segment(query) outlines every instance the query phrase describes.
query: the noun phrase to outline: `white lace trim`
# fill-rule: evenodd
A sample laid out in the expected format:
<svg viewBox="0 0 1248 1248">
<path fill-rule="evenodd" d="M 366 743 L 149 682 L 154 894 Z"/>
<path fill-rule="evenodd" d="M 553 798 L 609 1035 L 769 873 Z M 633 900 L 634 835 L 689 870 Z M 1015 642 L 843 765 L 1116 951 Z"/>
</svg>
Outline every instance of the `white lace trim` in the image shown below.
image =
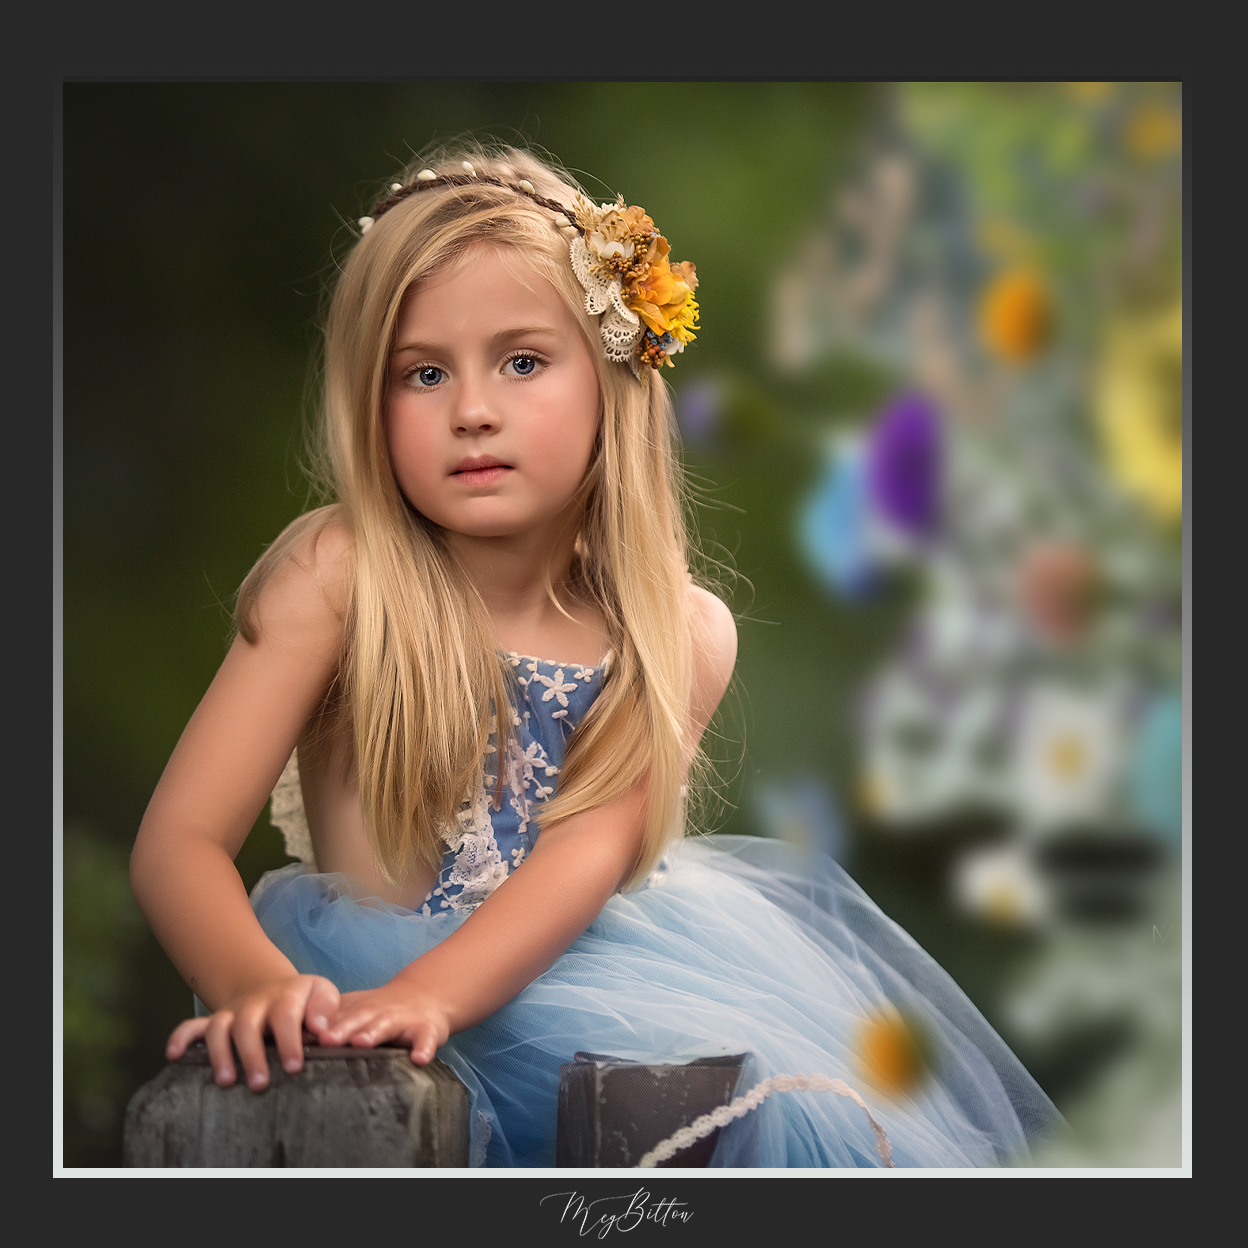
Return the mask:
<svg viewBox="0 0 1248 1248">
<path fill-rule="evenodd" d="M 440 882 L 433 890 L 429 897 L 440 897 L 440 909 L 459 910 L 474 909 L 491 894 L 508 875 L 508 866 L 503 860 L 494 835 L 486 789 L 483 785 L 472 802 L 465 805 L 457 817 L 457 826 L 446 839 L 451 849 L 456 851 L 456 857 L 449 871 L 444 872 Z M 461 891 L 452 896 L 445 891 L 449 887 L 459 887 Z"/>
<path fill-rule="evenodd" d="M 486 1114 L 478 1109 L 477 1114 L 478 1133 L 473 1143 L 469 1165 L 473 1167 L 484 1167 L 488 1145 L 492 1135 L 492 1125 Z"/>
<path fill-rule="evenodd" d="M 644 329 L 640 319 L 623 301 L 621 284 L 618 278 L 609 279 L 594 271 L 589 251 L 582 237 L 578 235 L 570 241 L 570 256 L 574 273 L 585 292 L 585 306 L 588 313 L 596 316 L 605 314 L 599 326 L 607 358 L 614 363 L 628 364 L 637 372 L 637 364 L 634 349 Z"/>
<path fill-rule="evenodd" d="M 850 1098 L 865 1111 L 876 1136 L 876 1149 L 886 1168 L 896 1168 L 891 1156 L 891 1146 L 883 1127 L 876 1121 L 861 1096 L 841 1079 L 832 1079 L 820 1073 L 812 1075 L 799 1074 L 774 1076 L 761 1082 L 744 1095 L 681 1128 L 644 1155 L 638 1163 L 638 1168 L 651 1168 L 719 1128 L 757 1108 L 764 1100 L 775 1092 L 789 1092 L 797 1090 L 827 1091 Z"/>
<path fill-rule="evenodd" d="M 512 850 L 510 863 L 504 860 L 497 844 L 490 814 L 490 800 L 498 777 L 486 774 L 481 789 L 470 804 L 466 802 L 458 817 L 457 827 L 446 837 L 448 847 L 457 854 L 452 867 L 444 873 L 427 902 L 438 897 L 437 910 L 475 910 L 524 860 L 528 852 L 524 844 Z M 518 817 L 517 835 L 524 836 L 532 819 L 532 801 L 545 801 L 554 794 L 555 785 L 544 783 L 559 773 L 539 741 L 531 740 L 523 750 L 515 738 L 510 736 L 501 763 L 510 805 Z M 544 676 L 538 669 L 542 661 L 509 654 L 513 666 L 530 672 L 528 678 L 517 673 L 516 681 L 524 689 L 535 683 L 547 686 L 541 701 L 556 700 L 564 708 L 551 714 L 552 720 L 567 716 L 567 693 L 577 689 L 575 679 L 593 680 L 593 670 L 578 665 L 570 682 L 560 666 L 553 677 Z M 497 720 L 491 723 L 491 743 L 486 753 L 497 753 Z M 511 717 L 513 726 L 519 726 L 522 720 L 513 707 Z M 457 887 L 461 890 L 453 894 L 446 890 Z"/>
</svg>

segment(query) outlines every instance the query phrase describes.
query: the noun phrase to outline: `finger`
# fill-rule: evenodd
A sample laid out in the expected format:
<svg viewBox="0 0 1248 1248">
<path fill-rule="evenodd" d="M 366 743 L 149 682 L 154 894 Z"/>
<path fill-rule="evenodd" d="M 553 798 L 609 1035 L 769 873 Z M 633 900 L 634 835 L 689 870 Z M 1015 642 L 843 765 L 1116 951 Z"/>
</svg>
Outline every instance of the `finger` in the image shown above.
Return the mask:
<svg viewBox="0 0 1248 1248">
<path fill-rule="evenodd" d="M 377 1007 L 360 1006 L 350 1010 L 338 1018 L 323 1038 L 323 1042 L 335 1045 L 361 1045 L 366 1046 L 374 1042 L 365 1037 L 375 1029 L 383 1015 Z"/>
<path fill-rule="evenodd" d="M 418 1065 L 425 1065 L 434 1060 L 438 1049 L 447 1037 L 431 1024 L 422 1024 L 413 1029 L 412 1037 L 411 1060 Z"/>
<path fill-rule="evenodd" d="M 400 1035 L 401 1027 L 386 1013 L 374 1018 L 350 1037 L 350 1044 L 356 1047 L 374 1047 Z"/>
<path fill-rule="evenodd" d="M 304 1056 L 302 1038 L 303 994 L 297 994 L 280 1002 L 271 1010 L 269 1024 L 283 1069 L 288 1073 L 294 1073 L 302 1069 Z"/>
<path fill-rule="evenodd" d="M 166 1048 L 166 1056 L 170 1061 L 179 1059 L 195 1041 L 201 1038 L 206 1031 L 210 1020 L 207 1016 L 186 1020 L 173 1030 L 169 1038 Z"/>
<path fill-rule="evenodd" d="M 321 1044 L 337 1046 L 346 1043 L 347 1038 L 367 1022 L 376 1011 L 350 1001 L 353 994 L 349 994 L 341 1000 L 339 1007 L 331 1017 L 333 1021 L 322 1030 L 319 1037 Z"/>
<path fill-rule="evenodd" d="M 336 1020 L 341 1006 L 342 998 L 336 986 L 329 980 L 317 977 L 308 997 L 304 1013 L 308 1027 L 318 1037 L 329 1028 L 331 1020 Z"/>
<path fill-rule="evenodd" d="M 410 1055 L 412 1062 L 418 1065 L 425 1065 L 432 1061 L 435 1055 L 437 1046 L 432 1035 L 421 1030 L 413 1042 Z"/>
<path fill-rule="evenodd" d="M 215 1014 L 211 1017 L 204 1036 L 217 1084 L 223 1087 L 231 1086 L 235 1082 L 236 1074 L 233 1052 L 230 1037 L 230 1030 L 234 1017 L 232 1012 L 223 1011 Z"/>
<path fill-rule="evenodd" d="M 268 1087 L 270 1079 L 269 1065 L 264 1042 L 265 1021 L 263 1004 L 248 1008 L 237 1015 L 232 1030 L 232 1037 L 245 1073 L 248 1086 L 255 1092 L 261 1091 Z"/>
</svg>

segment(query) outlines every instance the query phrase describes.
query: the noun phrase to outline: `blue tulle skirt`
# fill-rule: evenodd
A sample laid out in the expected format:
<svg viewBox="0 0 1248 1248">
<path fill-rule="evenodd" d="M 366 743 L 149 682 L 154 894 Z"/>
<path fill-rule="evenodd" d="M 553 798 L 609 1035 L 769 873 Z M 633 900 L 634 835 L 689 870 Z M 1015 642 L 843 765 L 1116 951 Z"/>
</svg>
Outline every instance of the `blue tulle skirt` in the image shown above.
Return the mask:
<svg viewBox="0 0 1248 1248">
<path fill-rule="evenodd" d="M 772 1075 L 819 1073 L 855 1088 L 886 1132 L 897 1167 L 958 1167 L 1027 1164 L 1033 1148 L 1065 1129 L 1053 1104 L 948 975 L 829 858 L 758 837 L 687 838 L 671 856 L 665 878 L 638 892 L 616 896 L 554 966 L 486 1020 L 452 1038 L 438 1053 L 470 1089 L 473 1165 L 553 1167 L 560 1067 L 581 1050 L 644 1062 L 683 1062 L 706 1056 L 749 1053 L 737 1093 Z M 293 865 L 265 875 L 252 894 L 253 906 L 267 934 L 301 972 L 325 975 L 343 992 L 379 986 L 466 921 L 463 913 L 427 916 L 353 894 L 350 880 Z M 778 1092 L 720 1133 L 711 1162 L 714 1166 L 861 1167 L 883 1165 L 869 1117 L 854 1101 L 825 1091 Z M 897 1027 L 920 1058 L 898 1068 L 878 1046 L 895 1049 Z"/>
</svg>

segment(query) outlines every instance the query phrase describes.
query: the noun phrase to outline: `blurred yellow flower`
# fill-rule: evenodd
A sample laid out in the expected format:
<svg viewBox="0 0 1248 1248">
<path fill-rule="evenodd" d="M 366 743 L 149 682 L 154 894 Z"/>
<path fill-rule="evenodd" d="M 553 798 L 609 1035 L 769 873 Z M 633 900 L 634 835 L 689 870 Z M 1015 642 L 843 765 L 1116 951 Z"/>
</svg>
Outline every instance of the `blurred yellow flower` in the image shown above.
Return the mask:
<svg viewBox="0 0 1248 1248">
<path fill-rule="evenodd" d="M 1095 383 L 1095 412 L 1110 470 L 1120 486 L 1162 520 L 1170 523 L 1182 518 L 1182 306 L 1178 303 L 1159 316 L 1121 321 L 1108 331 Z"/>
<path fill-rule="evenodd" d="M 1127 120 L 1124 137 L 1127 148 L 1134 156 L 1146 160 L 1162 159 L 1178 149 L 1181 141 L 1181 120 L 1176 110 L 1169 106 L 1155 103 L 1146 103 L 1136 108 Z"/>
<path fill-rule="evenodd" d="M 1051 298 L 1045 286 L 1034 272 L 1024 269 L 1015 269 L 1002 274 L 990 284 L 982 296 L 979 311 L 980 331 L 985 342 L 998 356 L 1015 363 L 1028 363 L 1047 346 L 1052 334 L 1053 312 Z"/>
</svg>

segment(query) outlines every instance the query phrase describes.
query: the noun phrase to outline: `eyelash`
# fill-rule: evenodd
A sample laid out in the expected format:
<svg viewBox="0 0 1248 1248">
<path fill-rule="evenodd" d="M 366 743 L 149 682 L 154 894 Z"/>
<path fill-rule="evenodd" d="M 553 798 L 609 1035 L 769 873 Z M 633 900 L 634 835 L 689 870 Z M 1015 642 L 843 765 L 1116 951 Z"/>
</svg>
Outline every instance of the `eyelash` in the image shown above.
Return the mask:
<svg viewBox="0 0 1248 1248">
<path fill-rule="evenodd" d="M 548 362 L 542 354 L 529 350 L 518 350 L 507 357 L 503 367 L 518 359 L 530 359 L 539 368 L 545 367 Z M 528 381 L 538 374 L 536 369 L 528 375 L 512 374 L 517 380 Z"/>
<path fill-rule="evenodd" d="M 439 388 L 441 383 L 428 386 L 421 385 L 418 380 L 419 374 L 427 370 L 435 370 L 445 377 L 446 370 L 439 366 L 427 364 L 418 364 L 410 369 L 404 376 L 405 382 L 415 390 L 431 390 Z M 518 359 L 531 359 L 538 368 L 545 367 L 548 363 L 547 359 L 539 353 L 529 350 L 517 350 L 505 358 L 504 367 Z M 537 368 L 531 374 L 511 374 L 512 378 L 519 381 L 528 381 L 537 375 Z"/>
</svg>

